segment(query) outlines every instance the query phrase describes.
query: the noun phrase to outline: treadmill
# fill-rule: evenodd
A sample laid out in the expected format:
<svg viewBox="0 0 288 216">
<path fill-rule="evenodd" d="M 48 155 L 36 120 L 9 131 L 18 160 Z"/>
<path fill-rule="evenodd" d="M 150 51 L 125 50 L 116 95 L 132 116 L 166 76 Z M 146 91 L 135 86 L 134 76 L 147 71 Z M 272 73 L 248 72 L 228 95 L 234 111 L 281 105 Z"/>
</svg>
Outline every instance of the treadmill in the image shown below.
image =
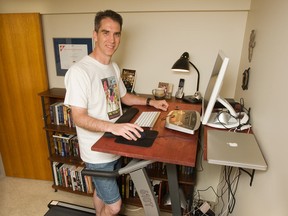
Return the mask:
<svg viewBox="0 0 288 216">
<path fill-rule="evenodd" d="M 85 169 L 82 172 L 83 175 L 95 176 L 110 177 L 116 177 L 124 174 L 128 174 L 130 175 L 140 199 L 146 216 L 156 216 L 160 215 L 159 207 L 157 202 L 151 185 L 150 180 L 146 172 L 145 167 L 150 164 L 154 163 L 154 161 L 148 160 L 132 159 L 126 166 L 117 170 L 111 171 L 101 171 Z M 52 200 L 48 205 L 49 209 L 44 216 L 91 216 L 91 215 L 95 216 L 95 211 L 94 209 L 78 205 L 68 203 L 60 201 Z"/>
</svg>

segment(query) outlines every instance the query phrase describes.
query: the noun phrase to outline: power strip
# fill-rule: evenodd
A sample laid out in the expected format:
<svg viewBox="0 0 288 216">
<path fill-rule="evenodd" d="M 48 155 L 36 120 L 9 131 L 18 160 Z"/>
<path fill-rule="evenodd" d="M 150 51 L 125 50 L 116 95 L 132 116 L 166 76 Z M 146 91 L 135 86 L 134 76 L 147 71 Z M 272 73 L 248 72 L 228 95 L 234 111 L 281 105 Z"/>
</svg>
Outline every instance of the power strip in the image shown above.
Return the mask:
<svg viewBox="0 0 288 216">
<path fill-rule="evenodd" d="M 197 216 L 215 216 L 215 213 L 211 210 L 211 206 L 208 204 L 209 203 L 205 201 L 203 204 L 198 207 L 195 208 L 195 210 L 194 215 Z"/>
</svg>

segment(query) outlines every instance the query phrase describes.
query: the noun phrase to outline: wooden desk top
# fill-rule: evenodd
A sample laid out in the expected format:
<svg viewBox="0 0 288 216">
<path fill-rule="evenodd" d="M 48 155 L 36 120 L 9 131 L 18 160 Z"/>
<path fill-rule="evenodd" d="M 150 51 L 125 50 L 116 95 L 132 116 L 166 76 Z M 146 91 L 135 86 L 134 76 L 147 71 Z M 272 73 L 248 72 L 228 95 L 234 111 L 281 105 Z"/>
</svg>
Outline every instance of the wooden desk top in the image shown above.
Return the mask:
<svg viewBox="0 0 288 216">
<path fill-rule="evenodd" d="M 169 107 L 168 111 L 161 113 L 156 123 L 153 128 L 153 130 L 157 130 L 159 133 L 152 146 L 147 148 L 143 147 L 120 144 L 114 142 L 115 138 L 109 138 L 103 137 L 99 140 L 92 146 L 92 150 L 97 151 L 116 154 L 128 157 L 169 163 L 188 166 L 195 167 L 196 160 L 199 131 L 200 130 L 196 131 L 194 135 L 187 134 L 169 129 L 165 128 L 165 119 L 168 114 L 171 110 L 177 109 L 186 110 L 195 110 L 199 112 L 201 111 L 201 104 L 188 104 L 181 101 L 171 99 L 167 101 L 169 103 Z M 139 113 L 130 122 L 134 122 L 140 114 L 144 111 L 152 111 L 156 110 L 155 108 L 146 106 L 134 106 L 139 109 Z"/>
</svg>

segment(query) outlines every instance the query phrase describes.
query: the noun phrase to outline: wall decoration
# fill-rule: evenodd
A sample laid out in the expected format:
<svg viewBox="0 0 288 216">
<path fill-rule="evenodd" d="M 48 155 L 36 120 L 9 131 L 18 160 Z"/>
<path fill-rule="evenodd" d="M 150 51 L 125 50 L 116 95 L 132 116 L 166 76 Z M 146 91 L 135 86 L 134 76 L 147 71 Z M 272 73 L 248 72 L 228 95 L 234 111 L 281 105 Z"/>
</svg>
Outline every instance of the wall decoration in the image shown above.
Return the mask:
<svg viewBox="0 0 288 216">
<path fill-rule="evenodd" d="M 242 75 L 242 86 L 241 86 L 243 90 L 248 90 L 249 79 L 250 71 L 250 67 L 244 71 Z"/>
<path fill-rule="evenodd" d="M 57 76 L 65 76 L 65 75 L 67 71 L 72 65 L 80 60 L 85 56 L 92 52 L 92 38 L 53 38 L 54 50 L 55 56 L 55 60 Z"/>
<path fill-rule="evenodd" d="M 250 34 L 249 48 L 248 53 L 248 58 L 249 62 L 251 62 L 253 53 L 253 50 L 256 44 L 255 38 L 256 36 L 255 30 L 252 30 Z"/>
</svg>

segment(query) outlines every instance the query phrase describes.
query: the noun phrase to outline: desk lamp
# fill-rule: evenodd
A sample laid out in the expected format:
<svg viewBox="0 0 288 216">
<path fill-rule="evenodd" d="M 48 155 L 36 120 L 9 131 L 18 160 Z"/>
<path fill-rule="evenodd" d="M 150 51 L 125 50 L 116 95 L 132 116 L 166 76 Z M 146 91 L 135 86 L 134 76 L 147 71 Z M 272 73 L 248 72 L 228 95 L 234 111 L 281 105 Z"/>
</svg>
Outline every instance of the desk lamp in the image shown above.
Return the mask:
<svg viewBox="0 0 288 216">
<path fill-rule="evenodd" d="M 191 62 L 189 60 L 189 56 L 188 52 L 184 52 L 181 56 L 175 63 L 172 67 L 172 71 L 179 72 L 189 72 L 189 63 L 193 66 L 196 71 L 198 75 L 197 84 L 197 88 L 195 93 L 194 94 L 194 95 L 185 96 L 181 99 L 184 101 L 190 103 L 200 103 L 202 102 L 202 98 L 200 93 L 199 91 L 199 87 L 200 75 L 199 71 L 195 65 Z"/>
</svg>

